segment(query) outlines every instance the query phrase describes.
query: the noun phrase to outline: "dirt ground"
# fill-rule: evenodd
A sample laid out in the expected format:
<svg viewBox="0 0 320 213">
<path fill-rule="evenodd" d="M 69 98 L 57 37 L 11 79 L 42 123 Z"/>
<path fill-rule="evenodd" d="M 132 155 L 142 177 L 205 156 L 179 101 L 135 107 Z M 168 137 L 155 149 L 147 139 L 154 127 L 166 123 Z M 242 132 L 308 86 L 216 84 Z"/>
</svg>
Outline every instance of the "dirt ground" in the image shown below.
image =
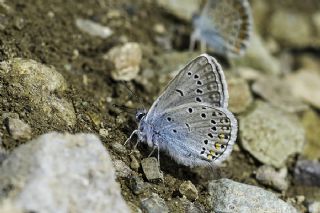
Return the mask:
<svg viewBox="0 0 320 213">
<path fill-rule="evenodd" d="M 67 1 L 59 0 L 48 1 L 40 0 L 27 1 L 19 0 L 6 1 L 7 9 L 2 6 L 0 10 L 0 60 L 4 61 L 14 57 L 31 59 L 56 68 L 67 81 L 68 89 L 65 98 L 71 101 L 76 112 L 77 124 L 73 127 L 52 124 L 42 121 L 41 117 L 32 118 L 28 117 L 28 102 L 23 100 L 13 100 L 6 92 L 5 86 L 0 89 L 0 98 L 7 101 L 0 101 L 0 114 L 8 112 L 15 112 L 32 127 L 33 137 L 51 131 L 70 132 L 74 133 L 81 132 L 93 133 L 98 135 L 101 128 L 108 129 L 108 137 L 100 137 L 108 150 L 116 159 L 120 159 L 130 166 L 130 157 L 117 154 L 111 147 L 112 143 L 123 143 L 136 127 L 133 113 L 121 109 L 115 105 L 129 105 L 133 108 L 139 107 L 139 103 L 133 95 L 120 83 L 113 80 L 110 75 L 112 64 L 103 59 L 103 55 L 113 47 L 122 43 L 124 39 L 142 44 L 143 58 L 141 66 L 144 70 L 151 70 L 150 87 L 146 88 L 140 81 L 132 81 L 125 83 L 135 94 L 143 100 L 145 106 L 149 106 L 163 88 L 166 82 L 159 82 L 165 65 L 160 62 L 157 57 L 167 51 L 155 43 L 153 26 L 160 22 L 168 28 L 173 36 L 173 50 L 178 51 L 188 50 L 189 36 L 192 29 L 190 24 L 176 18 L 157 6 L 153 1 L 147 0 L 132 1 L 122 0 Z M 194 170 L 175 164 L 168 156 L 161 155 L 161 169 L 164 174 L 164 183 L 152 184 L 151 189 L 167 201 L 179 196 L 178 187 L 184 180 L 190 180 L 195 184 L 199 194 L 199 199 L 194 203 L 199 203 L 209 210 L 205 197 L 207 193 L 205 189 L 207 181 L 212 178 L 225 177 L 244 183 L 259 185 L 252 175 L 254 170 L 261 164 L 252 158 L 248 153 L 237 150 L 232 154 L 232 162 L 228 161 L 228 165 L 217 170 L 213 177 L 208 177 L 208 171 Z M 75 25 L 75 18 L 83 18 L 96 21 L 113 29 L 114 33 L 109 39 L 103 39 L 88 35 L 80 31 Z M 139 206 L 139 197 L 133 193 L 126 178 L 118 178 L 124 199 Z M 5 130 L 1 134 L 7 150 L 11 150 L 27 141 L 14 141 Z M 299 194 L 299 187 L 291 186 L 287 193 L 279 196 L 285 199 L 294 197 Z M 150 152 L 143 144 L 137 147 L 145 158 Z M 320 198 L 320 193 L 311 189 L 309 194 L 303 195 Z M 228 62 L 223 65 L 228 67 Z M 83 83 L 85 78 L 88 83 Z"/>
</svg>

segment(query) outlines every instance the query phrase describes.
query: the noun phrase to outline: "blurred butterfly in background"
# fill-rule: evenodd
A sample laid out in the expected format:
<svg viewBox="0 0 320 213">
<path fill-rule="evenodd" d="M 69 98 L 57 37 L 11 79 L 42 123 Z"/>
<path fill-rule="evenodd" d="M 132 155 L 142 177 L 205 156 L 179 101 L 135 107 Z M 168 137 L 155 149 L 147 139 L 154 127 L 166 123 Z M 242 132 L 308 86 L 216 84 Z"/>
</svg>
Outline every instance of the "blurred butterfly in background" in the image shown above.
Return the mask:
<svg viewBox="0 0 320 213">
<path fill-rule="evenodd" d="M 169 154 L 174 160 L 181 164 L 192 167 L 197 166 L 208 166 L 217 164 L 229 156 L 237 136 L 237 121 L 231 112 L 227 109 L 228 105 L 228 92 L 225 77 L 222 69 L 218 62 L 212 57 L 206 54 L 199 56 L 187 64 L 169 84 L 164 91 L 156 100 L 148 111 L 144 109 L 140 110 L 136 113 L 136 118 L 139 123 L 138 129 L 133 132 L 126 142 L 130 140 L 135 133 L 138 137 L 138 142 L 145 142 L 153 149 L 150 155 L 157 149 L 159 158 L 159 150 L 162 150 Z"/>
<path fill-rule="evenodd" d="M 191 36 L 190 49 L 194 49 L 196 40 L 200 40 L 201 46 L 201 50 L 204 51 L 207 45 L 212 48 L 215 53 L 230 56 L 239 56 L 243 55 L 248 46 L 249 40 L 250 40 L 253 22 L 252 18 L 251 9 L 248 0 L 207 0 L 207 1 L 199 16 L 195 17 L 193 21 L 194 30 Z"/>
</svg>

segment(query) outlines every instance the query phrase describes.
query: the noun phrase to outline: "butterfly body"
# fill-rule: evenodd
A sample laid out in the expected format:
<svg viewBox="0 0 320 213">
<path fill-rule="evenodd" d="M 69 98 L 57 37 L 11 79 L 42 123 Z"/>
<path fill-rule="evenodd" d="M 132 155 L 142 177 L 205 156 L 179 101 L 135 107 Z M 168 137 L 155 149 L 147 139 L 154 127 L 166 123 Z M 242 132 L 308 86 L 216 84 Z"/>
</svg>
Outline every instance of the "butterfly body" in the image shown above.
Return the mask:
<svg viewBox="0 0 320 213">
<path fill-rule="evenodd" d="M 179 73 L 171 82 L 151 107 L 149 111 L 140 118 L 139 122 L 139 126 L 136 132 L 139 141 L 146 142 L 149 146 L 166 152 L 175 160 L 179 163 L 191 167 L 204 165 L 217 164 L 226 158 L 232 150 L 232 146 L 236 139 L 237 127 L 237 121 L 231 112 L 227 110 L 228 98 L 227 85 L 221 68 L 214 58 L 208 55 L 204 54 L 193 60 L 184 68 Z"/>
</svg>

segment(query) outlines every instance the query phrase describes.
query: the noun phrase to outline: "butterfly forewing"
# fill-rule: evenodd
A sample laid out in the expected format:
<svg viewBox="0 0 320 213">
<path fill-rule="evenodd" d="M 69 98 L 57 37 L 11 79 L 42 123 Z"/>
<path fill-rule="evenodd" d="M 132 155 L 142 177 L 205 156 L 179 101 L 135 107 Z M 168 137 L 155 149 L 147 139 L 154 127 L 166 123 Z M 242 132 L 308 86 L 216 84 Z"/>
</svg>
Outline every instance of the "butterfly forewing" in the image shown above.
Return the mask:
<svg viewBox="0 0 320 213">
<path fill-rule="evenodd" d="M 216 52 L 224 54 L 237 55 L 241 55 L 247 47 L 251 35 L 252 27 L 252 20 L 251 9 L 248 0 L 208 0 L 202 11 L 202 12 L 198 19 L 196 19 L 194 23 L 196 30 L 198 33 L 198 39 L 203 40 L 211 46 Z"/>
<path fill-rule="evenodd" d="M 221 108 L 215 108 L 201 104 L 195 104 L 184 104 L 173 108 L 162 113 L 157 120 L 157 124 L 153 129 L 158 133 L 160 140 L 160 147 L 165 146 L 169 153 L 190 166 L 215 162 L 216 164 L 226 158 L 229 154 L 236 138 L 237 126 L 237 122 L 233 115 L 227 109 Z"/>
<path fill-rule="evenodd" d="M 196 58 L 183 68 L 175 78 L 171 82 L 160 97 L 155 102 L 151 108 L 147 116 L 147 119 L 156 119 L 158 114 L 168 109 L 185 104 L 191 104 L 195 103 L 200 104 L 204 104 L 211 106 L 225 108 L 227 107 L 228 95 L 226 82 L 221 67 L 213 57 L 204 54 Z"/>
</svg>

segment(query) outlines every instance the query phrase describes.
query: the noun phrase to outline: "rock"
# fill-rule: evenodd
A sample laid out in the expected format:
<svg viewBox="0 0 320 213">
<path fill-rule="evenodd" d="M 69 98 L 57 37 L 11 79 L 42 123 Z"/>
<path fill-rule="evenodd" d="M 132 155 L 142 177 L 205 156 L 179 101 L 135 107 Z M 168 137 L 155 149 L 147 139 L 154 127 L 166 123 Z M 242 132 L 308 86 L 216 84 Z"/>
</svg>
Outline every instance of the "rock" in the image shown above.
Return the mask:
<svg viewBox="0 0 320 213">
<path fill-rule="evenodd" d="M 101 25 L 101 24 L 94 22 L 90 20 L 78 18 L 75 21 L 76 26 L 82 31 L 92 36 L 96 36 L 104 39 L 110 37 L 113 33 L 113 32 L 109 27 Z"/>
<path fill-rule="evenodd" d="M 113 163 L 114 167 L 116 171 L 116 176 L 119 177 L 125 178 L 131 176 L 133 172 L 123 161 L 119 160 L 114 160 Z"/>
<path fill-rule="evenodd" d="M 298 12 L 293 12 L 295 11 L 282 9 L 274 12 L 270 18 L 269 25 L 269 32 L 277 41 L 283 45 L 293 47 L 302 47 L 311 45 L 311 46 L 315 45 L 312 42 L 313 40 L 311 23 L 309 21 L 308 17 Z M 289 33 L 294 32 L 296 33 Z"/>
<path fill-rule="evenodd" d="M 0 165 L 1 165 L 3 161 L 7 158 L 8 154 L 7 151 L 0 146 Z M 1 138 L 0 140 L 0 145 L 1 143 Z"/>
<path fill-rule="evenodd" d="M 317 32 L 318 38 L 320 35 L 320 12 L 318 12 L 312 15 L 313 26 L 314 25 L 315 27 Z"/>
<path fill-rule="evenodd" d="M 182 213 L 201 213 L 206 212 L 204 208 L 201 204 L 197 203 L 194 203 L 185 198 L 178 197 L 170 200 L 168 200 L 167 204 L 169 208 L 169 212 Z"/>
<path fill-rule="evenodd" d="M 287 168 L 285 167 L 277 171 L 272 167 L 270 166 L 264 165 L 260 167 L 259 167 L 256 173 L 256 178 L 260 183 L 264 185 L 269 186 L 279 191 L 286 191 L 288 188 L 289 183 L 288 182 L 286 179 L 287 175 Z"/>
<path fill-rule="evenodd" d="M 145 175 L 148 181 L 152 182 L 163 181 L 163 174 L 161 173 L 159 164 L 158 160 L 154 157 L 148 157 L 150 158 L 146 158 L 141 161 L 142 168 Z"/>
<path fill-rule="evenodd" d="M 162 7 L 177 17 L 181 19 L 189 22 L 191 21 L 194 14 L 200 11 L 201 0 L 157 0 L 157 3 Z"/>
<path fill-rule="evenodd" d="M 115 80 L 121 81 L 119 80 L 129 81 L 135 78 L 137 75 L 140 69 L 140 65 L 142 58 L 142 53 L 139 43 L 130 42 L 121 46 L 117 46 L 112 48 L 104 57 L 104 59 L 107 59 L 112 62 L 115 68 L 111 73 L 112 78 Z"/>
<path fill-rule="evenodd" d="M 303 154 L 304 156 L 310 160 L 313 160 L 320 159 L 320 140 L 319 142 L 320 134 L 319 128 L 320 124 L 320 118 L 316 112 L 312 110 L 309 110 L 304 113 L 302 117 L 302 124 L 304 127 L 306 134 L 306 143 L 304 147 Z"/>
<path fill-rule="evenodd" d="M 197 200 L 198 198 L 198 191 L 194 185 L 191 181 L 185 181 L 180 185 L 179 190 L 179 192 L 188 199 L 192 201 Z"/>
<path fill-rule="evenodd" d="M 117 212 L 130 212 L 127 206 L 121 195 L 119 186 L 115 181 L 115 175 L 111 160 L 103 145 L 96 136 L 89 134 L 79 134 L 75 135 L 65 134 L 60 134 L 54 133 L 45 134 L 34 140 L 22 145 L 13 151 L 7 159 L 2 164 L 0 168 L 0 201 L 8 200 L 14 206 L 26 212 L 104 212 L 108 209 Z"/>
<path fill-rule="evenodd" d="M 13 118 L 6 118 L 4 122 L 7 129 L 7 130 L 14 140 L 26 140 L 31 139 L 32 133 L 31 127 L 26 123 L 23 121 L 19 119 Z"/>
<path fill-rule="evenodd" d="M 105 138 L 109 136 L 109 132 L 108 129 L 101 128 L 100 130 L 99 128 L 99 135 Z"/>
<path fill-rule="evenodd" d="M 130 187 L 133 193 L 137 195 L 141 194 L 146 191 L 149 187 L 149 184 L 144 182 L 142 178 L 138 176 L 133 176 L 129 178 L 130 182 Z"/>
<path fill-rule="evenodd" d="M 131 161 L 130 166 L 133 170 L 137 171 L 140 167 L 139 161 L 138 161 L 134 155 L 130 155 Z"/>
<path fill-rule="evenodd" d="M 280 65 L 279 61 L 274 58 L 269 52 L 263 42 L 259 35 L 255 33 L 253 33 L 251 39 L 251 40 L 245 55 L 242 57 L 232 59 L 233 64 L 236 68 L 237 67 L 241 66 L 248 67 L 259 70 L 262 72 L 269 74 L 279 74 L 280 72 Z"/>
<path fill-rule="evenodd" d="M 229 107 L 230 111 L 237 114 L 245 112 L 251 104 L 252 104 L 253 100 L 248 83 L 244 80 L 240 78 L 236 78 L 232 77 L 234 78 L 228 78 L 227 80 L 228 84 L 229 98 Z"/>
<path fill-rule="evenodd" d="M 142 213 L 142 210 L 131 202 L 129 202 L 127 203 L 131 211 L 131 213 Z"/>
<path fill-rule="evenodd" d="M 302 185 L 311 186 L 320 186 L 320 163 L 316 161 L 302 160 L 298 160 L 295 167 L 294 172 L 294 179 L 295 183 Z"/>
<path fill-rule="evenodd" d="M 298 97 L 315 107 L 319 109 L 320 109 L 320 97 L 318 91 L 320 91 L 320 74 L 315 71 L 307 70 L 301 70 L 297 72 L 286 77 L 286 81 L 287 81 L 291 89 L 293 94 Z"/>
<path fill-rule="evenodd" d="M 286 159 L 293 154 L 302 152 L 304 141 L 304 130 L 296 116 L 285 112 L 266 103 L 258 101 L 254 110 L 248 114 L 240 118 L 240 136 L 243 147 L 246 150 L 257 159 L 264 164 L 271 165 L 277 168 L 284 166 Z"/>
<path fill-rule="evenodd" d="M 158 194 L 152 193 L 151 197 L 141 200 L 141 206 L 142 210 L 146 212 L 147 213 L 165 213 L 169 212 L 169 210 L 165 202 Z"/>
<path fill-rule="evenodd" d="M 127 152 L 126 148 L 121 143 L 115 142 L 114 144 L 113 142 L 111 146 L 114 151 L 120 155 L 125 155 Z"/>
<path fill-rule="evenodd" d="M 314 201 L 316 202 L 312 202 L 308 204 L 307 209 L 308 207 L 308 212 L 311 213 L 319 213 L 320 211 L 320 202 L 318 201 Z"/>
<path fill-rule="evenodd" d="M 28 115 L 30 118 L 46 125 L 54 124 L 74 126 L 76 122 L 76 115 L 72 103 L 62 97 L 67 87 L 66 82 L 62 75 L 53 68 L 32 60 L 19 58 L 15 58 L 8 61 L 4 61 L 0 63 L 0 76 L 8 85 L 6 90 L 11 97 L 16 101 L 20 100 L 24 105 L 31 109 Z"/>
<path fill-rule="evenodd" d="M 260 213 L 265 212 L 272 213 L 297 213 L 297 210 L 279 198 L 274 194 L 270 192 L 258 187 L 240 183 L 227 179 L 220 179 L 209 182 L 209 193 L 208 202 L 214 212 L 233 212 Z"/>
<path fill-rule="evenodd" d="M 252 86 L 252 90 L 257 94 L 274 106 L 280 108 L 285 111 L 290 112 L 297 112 L 302 111 L 307 109 L 307 105 L 306 105 L 299 99 L 292 94 L 292 91 L 290 87 L 287 82 L 280 78 L 275 76 L 266 76 L 259 78 Z"/>
</svg>

